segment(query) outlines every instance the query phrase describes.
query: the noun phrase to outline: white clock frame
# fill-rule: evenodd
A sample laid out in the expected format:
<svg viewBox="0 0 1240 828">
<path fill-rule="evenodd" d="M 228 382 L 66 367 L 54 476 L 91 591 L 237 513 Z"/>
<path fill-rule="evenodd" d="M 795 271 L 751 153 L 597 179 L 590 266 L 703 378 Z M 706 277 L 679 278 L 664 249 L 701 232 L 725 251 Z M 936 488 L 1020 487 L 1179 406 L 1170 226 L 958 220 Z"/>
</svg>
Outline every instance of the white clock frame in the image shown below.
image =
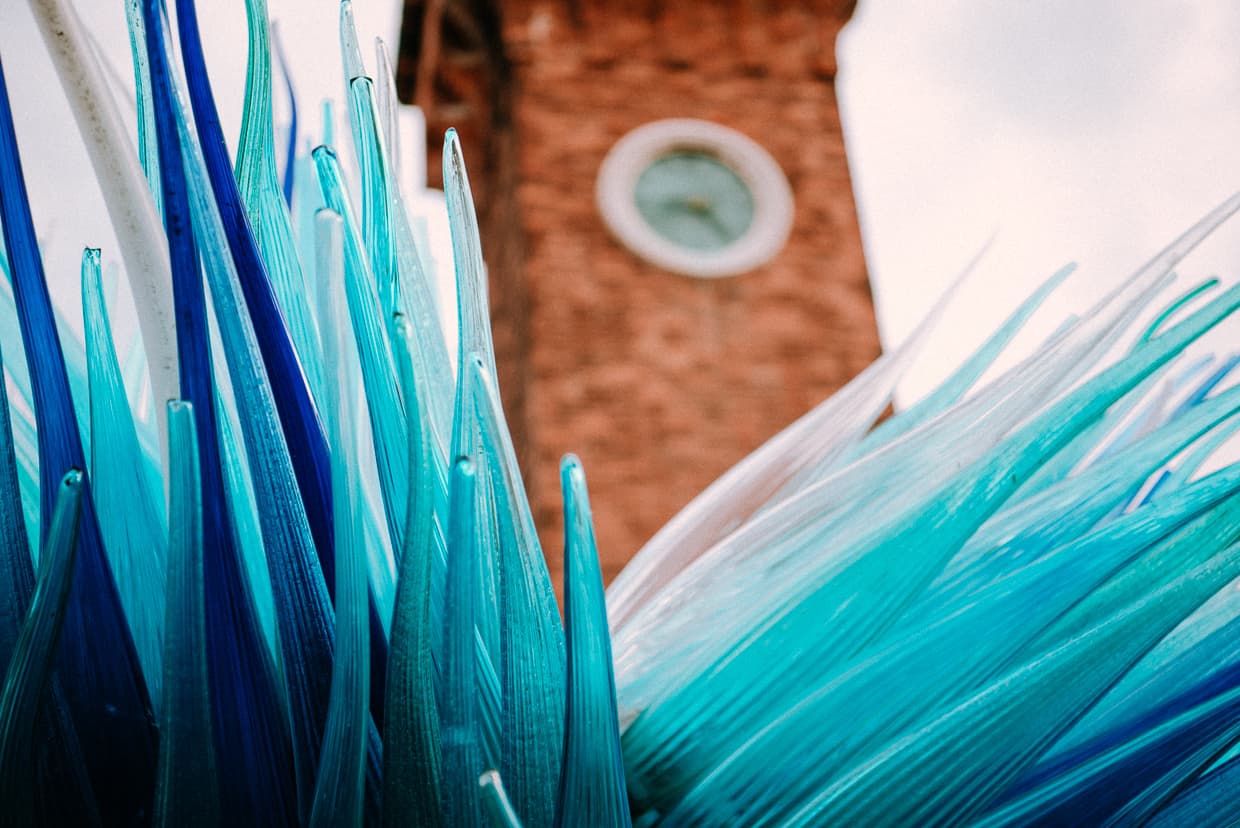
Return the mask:
<svg viewBox="0 0 1240 828">
<path fill-rule="evenodd" d="M 664 269 L 701 278 L 717 278 L 737 275 L 754 269 L 770 261 L 784 246 L 791 230 L 794 213 L 793 193 L 782 170 L 769 152 L 745 135 L 715 123 L 697 119 L 678 118 L 655 121 L 632 130 L 617 142 L 603 161 L 597 178 L 596 195 L 598 208 L 608 228 L 619 241 L 642 258 Z M 634 195 L 637 179 L 656 160 L 677 151 L 702 152 L 713 156 L 732 170 L 749 189 L 753 199 L 754 216 L 749 228 L 738 238 L 718 250 L 702 251 L 680 246 L 657 232 L 639 212 Z"/>
</svg>

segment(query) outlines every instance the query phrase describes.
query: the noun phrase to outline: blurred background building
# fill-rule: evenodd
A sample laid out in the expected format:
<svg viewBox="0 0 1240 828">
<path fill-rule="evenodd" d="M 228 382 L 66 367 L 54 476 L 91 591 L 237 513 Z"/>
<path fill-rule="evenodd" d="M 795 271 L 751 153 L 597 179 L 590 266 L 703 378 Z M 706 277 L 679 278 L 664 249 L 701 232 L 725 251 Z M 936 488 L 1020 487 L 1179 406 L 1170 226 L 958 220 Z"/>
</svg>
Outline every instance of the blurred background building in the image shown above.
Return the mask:
<svg viewBox="0 0 1240 828">
<path fill-rule="evenodd" d="M 459 126 L 483 215 L 505 395 L 553 567 L 560 558 L 556 464 L 560 451 L 575 450 L 587 461 L 608 572 L 720 470 L 814 402 L 876 352 L 848 176 L 851 171 L 882 344 L 898 345 L 986 239 L 999 231 L 975 278 L 963 284 L 897 394 L 897 406 L 914 401 L 950 372 L 1037 283 L 1071 258 L 1082 267 L 1032 321 L 1001 362 L 1006 366 L 1102 294 L 1239 185 L 1240 6 L 1228 0 L 996 3 L 991 0 L 865 0 L 857 6 L 823 0 L 576 0 L 422 0 L 352 0 L 361 36 L 400 45 L 402 94 L 429 107 L 432 123 L 423 129 L 415 107 L 402 107 L 406 194 L 427 226 L 427 255 L 446 278 L 451 268 L 441 193 L 425 187 L 423 141 L 435 152 L 446 126 Z M 696 117 L 757 142 L 792 188 L 791 233 L 767 265 L 721 280 L 694 278 L 652 263 L 610 232 L 593 194 L 604 161 L 625 135 L 670 117 Z M 83 244 L 103 248 L 105 267 L 119 249 L 89 161 L 26 2 L 0 2 L 0 44 L 12 98 L 28 183 L 53 295 L 70 325 L 80 329 L 80 257 Z M 303 108 L 297 139 L 308 146 L 324 139 L 323 124 L 312 114 L 324 97 L 346 113 L 336 3 L 268 0 Z M 198 3 L 204 41 L 224 133 L 234 142 L 240 131 L 246 60 L 244 2 Z M 136 127 L 125 4 L 74 0 L 93 36 L 116 99 Z M 1216 273 L 1234 281 L 1240 234 L 1228 226 L 1181 267 L 1185 283 Z M 719 169 L 706 164 L 733 221 L 764 216 Z M 612 199 L 613 211 L 660 194 L 654 163 L 628 167 L 634 199 Z M 704 206 L 684 184 L 701 154 L 668 166 L 680 206 Z M 690 232 L 715 213 L 694 211 L 693 222 L 662 215 L 660 228 L 683 243 L 703 243 Z M 120 278 L 113 320 L 118 332 L 133 331 L 133 298 Z M 1238 342 L 1235 323 L 1219 329 L 1203 349 L 1228 354 Z M 337 115 L 342 161 L 352 163 L 346 123 Z M 276 128 L 289 124 L 287 100 L 276 91 Z"/>
<path fill-rule="evenodd" d="M 460 131 L 478 207 L 490 282 L 500 385 L 546 548 L 560 548 L 558 458 L 569 451 L 579 454 L 587 471 L 605 577 L 609 578 L 672 515 L 727 468 L 864 368 L 880 351 L 836 99 L 835 38 L 853 10 L 849 0 L 644 0 L 628 3 L 582 0 L 416 0 L 406 5 L 400 44 L 398 90 L 425 113 L 430 148 L 449 126 Z M 616 148 L 625 135 L 641 129 L 635 145 Z M 788 181 L 791 209 L 779 190 Z M 689 118 L 707 123 L 660 122 Z"/>
</svg>

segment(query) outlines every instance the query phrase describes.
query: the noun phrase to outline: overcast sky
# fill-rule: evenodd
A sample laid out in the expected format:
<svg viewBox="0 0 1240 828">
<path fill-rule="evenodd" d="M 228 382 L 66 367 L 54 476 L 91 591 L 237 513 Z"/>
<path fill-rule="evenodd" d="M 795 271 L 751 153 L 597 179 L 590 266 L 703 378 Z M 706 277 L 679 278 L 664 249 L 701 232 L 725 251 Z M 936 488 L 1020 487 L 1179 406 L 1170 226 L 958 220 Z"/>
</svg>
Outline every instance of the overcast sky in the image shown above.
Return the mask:
<svg viewBox="0 0 1240 828">
<path fill-rule="evenodd" d="M 958 361 L 1030 288 L 1030 284 L 1070 260 L 1081 267 L 1035 328 L 1045 334 L 1062 313 L 1102 293 L 1240 185 L 1240 5 L 1220 0 L 1169 3 L 1164 0 L 864 0 L 839 42 L 841 107 L 883 336 L 888 343 L 901 340 L 935 296 L 993 232 L 998 236 L 975 279 L 966 284 L 926 359 L 906 385 L 919 392 Z M 1216 273 L 1232 283 L 1240 263 L 1240 227 L 1228 225 L 1183 267 L 1183 280 Z M 1240 347 L 1240 327 L 1233 323 L 1210 343 L 1219 348 Z"/>
<path fill-rule="evenodd" d="M 1041 279 L 1071 259 L 1082 267 L 1023 339 L 1027 345 L 1055 326 L 1064 313 L 1099 295 L 1240 185 L 1240 4 L 1216 0 L 933 0 L 864 0 L 839 41 L 839 93 L 867 254 L 885 344 L 899 342 L 948 282 L 993 233 L 997 238 L 976 277 L 966 284 L 926 355 L 903 388 L 908 400 L 947 372 Z M 0 39 L 39 229 L 47 244 L 49 275 L 76 314 L 77 264 L 82 244 L 114 247 L 89 165 L 24 1 L 0 1 Z M 300 93 L 309 100 L 341 90 L 334 1 L 270 0 L 271 16 L 281 24 Z M 223 120 L 230 137 L 238 132 L 245 56 L 242 0 L 199 2 L 208 54 Z M 122 0 L 80 0 L 79 5 L 121 78 L 131 73 Z M 1225 229 L 1184 267 L 1186 279 L 1217 273 L 1231 282 L 1240 262 L 1240 224 Z M 368 61 L 370 37 L 382 35 L 395 45 L 399 4 L 388 0 L 354 0 Z M 1218 350 L 1240 345 L 1240 326 L 1233 324 L 1213 338 Z M 303 108 L 303 124 L 318 132 L 318 115 Z"/>
</svg>

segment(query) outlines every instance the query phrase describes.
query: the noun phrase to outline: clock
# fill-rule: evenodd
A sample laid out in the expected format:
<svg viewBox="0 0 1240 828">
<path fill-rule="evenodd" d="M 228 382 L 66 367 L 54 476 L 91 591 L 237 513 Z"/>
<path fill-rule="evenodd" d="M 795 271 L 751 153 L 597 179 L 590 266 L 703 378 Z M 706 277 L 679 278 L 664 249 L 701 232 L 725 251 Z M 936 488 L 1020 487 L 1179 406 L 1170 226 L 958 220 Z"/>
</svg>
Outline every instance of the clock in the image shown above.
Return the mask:
<svg viewBox="0 0 1240 828">
<path fill-rule="evenodd" d="M 787 240 L 793 217 L 793 196 L 784 174 L 769 153 L 746 136 L 718 124 L 694 119 L 667 119 L 644 125 L 624 136 L 607 155 L 598 175 L 597 202 L 607 226 L 622 244 L 647 261 L 674 272 L 707 278 L 737 275 L 760 266 L 775 256 Z"/>
</svg>

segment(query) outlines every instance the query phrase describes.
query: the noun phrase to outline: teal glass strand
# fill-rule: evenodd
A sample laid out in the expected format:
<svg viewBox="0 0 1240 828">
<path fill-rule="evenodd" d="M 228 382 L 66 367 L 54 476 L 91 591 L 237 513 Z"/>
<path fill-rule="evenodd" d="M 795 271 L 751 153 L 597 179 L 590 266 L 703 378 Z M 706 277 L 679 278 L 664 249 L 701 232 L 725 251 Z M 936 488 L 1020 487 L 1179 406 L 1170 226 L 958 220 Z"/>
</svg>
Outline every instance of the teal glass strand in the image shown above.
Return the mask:
<svg viewBox="0 0 1240 828">
<path fill-rule="evenodd" d="M 495 544 L 498 538 L 498 518 L 489 492 L 495 448 L 485 444 L 477 426 L 477 406 L 465 366 L 476 357 L 494 380 L 496 373 L 493 342 L 491 338 L 487 278 L 482 258 L 478 226 L 467 174 L 457 135 L 451 128 L 445 136 L 442 167 L 456 274 L 458 317 L 458 365 L 450 444 L 450 457 L 471 456 L 477 465 L 480 482 L 476 501 L 479 553 L 479 580 L 480 598 L 474 620 L 486 653 L 497 653 L 501 649 L 498 612 L 499 596 Z"/>
<path fill-rule="evenodd" d="M 393 180 L 388 173 L 388 159 L 382 131 L 378 127 L 373 81 L 367 77 L 354 77 L 349 84 L 349 106 L 354 144 L 359 161 L 362 190 L 361 204 L 362 208 L 361 223 L 365 248 L 368 254 L 382 312 L 386 319 L 404 307 L 399 291 L 400 284 L 392 226 Z"/>
<path fill-rule="evenodd" d="M 114 819 L 130 819 L 148 804 L 153 788 L 156 736 L 150 717 L 150 700 L 105 553 L 88 482 L 83 482 L 80 551 L 58 659 L 69 668 L 61 672 L 66 696 L 101 812 Z M 27 196 L 3 68 L 0 63 L 0 219 L 35 403 L 33 413 L 37 424 L 41 533 L 46 540 L 58 483 L 54 476 L 69 468 L 86 468 L 81 422 L 86 399 L 71 392 L 72 375 L 84 379 L 85 371 L 70 370 L 68 360 L 81 349 L 65 348 L 57 328 Z"/>
<path fill-rule="evenodd" d="M 405 535 L 407 545 L 401 559 L 391 631 L 391 648 L 386 681 L 387 692 L 384 749 L 384 825 L 393 828 L 404 825 L 435 826 L 441 825 L 440 812 L 442 760 L 440 738 L 439 710 L 436 698 L 437 673 L 433 656 L 433 624 L 442 618 L 432 607 L 443 602 L 441 575 L 438 593 L 433 589 L 432 571 L 438 565 L 441 570 L 446 560 L 445 538 L 436 516 L 446 505 L 445 465 L 436 455 L 426 424 L 424 395 L 418 392 L 418 374 L 414 371 L 412 337 L 408 322 L 402 317 L 396 321 L 395 334 L 406 404 L 412 477 L 410 482 Z"/>
<path fill-rule="evenodd" d="M 667 693 L 665 700 L 645 709 L 626 733 L 626 761 L 644 789 L 649 784 L 656 802 L 680 797 L 703 762 L 710 765 L 730 740 L 742 739 L 761 723 L 752 711 L 798 694 L 809 676 L 855 653 L 879 636 L 930 582 L 960 546 L 1038 466 L 1162 363 L 1240 306 L 1240 288 L 1233 288 L 1198 313 L 1105 371 L 1032 420 L 985 459 L 902 515 L 897 513 L 872 528 L 859 528 L 856 542 L 839 537 L 844 553 L 830 578 L 816 588 L 812 581 L 788 595 L 786 604 L 751 622 L 758 632 L 724 650 L 716 662 L 688 684 Z M 701 734 L 692 741 L 693 759 L 673 734 L 690 728 Z M 833 618 L 829 630 L 820 629 L 814 619 Z M 902 552 L 915 545 L 921 549 L 912 560 Z"/>
<path fill-rule="evenodd" d="M 1233 389 L 1200 406 L 1180 421 L 1169 423 L 1128 448 L 1033 497 L 1003 509 L 979 529 L 944 570 L 921 602 L 909 610 L 909 619 L 929 617 L 939 608 L 964 599 L 980 584 L 994 582 L 1016 568 L 1027 564 L 1043 553 L 1071 541 L 1112 512 L 1116 505 L 1126 501 L 1148 476 L 1171 457 L 1215 426 L 1232 418 L 1240 411 L 1240 389 Z"/>
<path fill-rule="evenodd" d="M 491 824 L 493 828 L 524 828 L 508 796 L 499 773 L 493 769 L 483 773 L 479 780 L 482 800 Z"/>
<path fill-rule="evenodd" d="M 221 825 L 218 781 L 211 721 L 212 704 L 206 653 L 205 585 L 202 532 L 202 508 L 197 436 L 191 404 L 178 401 L 168 401 L 170 449 L 169 490 L 169 528 L 166 615 L 163 660 L 163 701 L 160 713 L 161 742 L 153 824 L 158 828 L 180 826 L 208 828 Z"/>
<path fill-rule="evenodd" d="M 331 426 L 328 431 L 331 449 L 336 561 L 336 650 L 332 673 L 331 697 L 309 824 L 317 828 L 362 828 L 369 690 L 368 593 L 367 563 L 360 517 L 361 495 L 357 473 L 360 442 L 353 409 L 359 385 L 355 352 L 346 326 L 333 319 L 330 324 L 332 340 L 324 348 L 335 377 L 331 395 Z M 340 219 L 333 217 L 334 238 L 327 240 L 338 263 L 341 255 Z M 342 293 L 343 284 L 336 282 L 333 289 Z M 343 296 L 338 296 L 333 308 L 343 304 Z"/>
<path fill-rule="evenodd" d="M 1159 312 L 1138 340 L 1138 343 L 1146 341 L 1154 337 L 1169 319 L 1196 299 L 1218 286 L 1219 282 L 1218 278 L 1209 278 L 1184 291 Z"/>
<path fill-rule="evenodd" d="M 1022 647 L 1126 563 L 1140 555 L 1193 517 L 1240 492 L 1240 472 L 1200 484 L 1192 494 L 1123 518 L 1065 546 L 973 595 L 968 605 L 910 631 L 832 671 L 826 671 L 813 692 L 794 702 L 785 712 L 775 705 L 766 710 L 770 724 L 742 744 L 666 816 L 675 824 L 713 824 L 725 813 L 747 825 L 779 824 L 799 803 L 838 776 L 857 755 L 873 751 L 902 731 L 913 729 L 916 721 L 1009 663 Z M 1017 598 L 1027 605 L 1020 614 L 1010 611 Z"/>
<path fill-rule="evenodd" d="M 628 828 L 631 824 L 621 748 L 604 592 L 584 474 L 578 460 L 570 455 L 561 462 L 561 478 L 565 515 L 565 621 L 567 664 L 564 751 L 555 822 L 556 828 Z"/>
<path fill-rule="evenodd" d="M 403 406 L 386 323 L 375 287 L 376 282 L 361 242 L 335 153 L 330 147 L 320 146 L 313 153 L 320 187 L 325 203 L 344 220 L 344 276 L 349 315 L 361 363 L 362 379 L 367 400 L 388 533 L 394 550 L 403 550 L 403 521 L 409 478 L 406 429 Z"/>
<path fill-rule="evenodd" d="M 145 25 L 142 14 L 141 0 L 125 0 L 125 11 L 133 65 L 137 122 L 138 156 L 159 216 L 163 218 L 163 196 L 160 180 L 158 152 L 155 136 L 155 118 L 153 109 L 150 71 L 145 46 Z"/>
<path fill-rule="evenodd" d="M 14 825 L 31 826 L 36 825 L 35 796 L 38 786 L 37 767 L 29 760 L 36 752 L 40 705 L 49 687 L 53 663 L 65 618 L 75 569 L 84 480 L 81 470 L 72 469 L 64 476 L 55 498 L 55 504 L 39 569 L 38 579 L 26 617 L 9 662 L 0 699 L 0 796 Z"/>
<path fill-rule="evenodd" d="M 1234 759 L 1224 766 L 1201 776 L 1153 816 L 1148 824 L 1153 828 L 1174 828 L 1191 824 L 1195 828 L 1223 828 L 1235 822 L 1231 807 L 1240 791 L 1240 762 Z"/>
<path fill-rule="evenodd" d="M 10 787 L 22 789 L 24 797 L 36 796 L 38 804 L 32 809 L 24 798 L 5 814 L 15 825 L 49 823 L 89 825 L 99 820 L 77 737 L 68 714 L 63 690 L 53 676 L 49 693 L 43 697 L 39 718 L 33 724 L 40 755 L 36 760 L 46 768 L 44 780 L 14 782 Z M 0 669 L 7 671 L 18 642 L 35 589 L 35 575 L 20 490 L 21 484 L 15 462 L 7 394 L 0 393 Z M 16 770 L 23 773 L 32 766 L 28 761 L 9 768 L 0 767 L 0 775 Z M 0 378 L 3 377 L 4 360 L 0 355 Z"/>
<path fill-rule="evenodd" d="M 458 365 L 463 365 L 470 354 L 477 353 L 492 376 L 496 376 L 496 369 L 487 296 L 487 273 L 483 260 L 477 218 L 459 139 L 455 130 L 449 129 L 445 135 L 443 151 L 443 178 L 448 211 L 457 284 L 459 341 Z"/>
<path fill-rule="evenodd" d="M 143 452 L 124 388 L 101 284 L 100 250 L 87 248 L 82 259 L 82 295 L 90 396 L 90 429 L 93 436 L 90 471 L 95 484 L 95 500 L 111 568 L 153 702 L 159 698 L 164 624 L 163 603 L 167 531 L 162 488 L 157 463 Z"/>
<path fill-rule="evenodd" d="M 346 2 L 341 5 L 340 32 L 349 96 L 350 124 L 363 182 L 363 230 L 381 302 L 389 316 L 398 311 L 410 319 L 427 377 L 428 409 L 432 432 L 447 454 L 455 387 L 438 310 L 435 287 L 425 272 L 399 182 L 398 138 L 395 114 L 394 76 L 380 44 L 378 68 L 378 99 L 375 84 L 365 75 L 351 4 Z"/>
<path fill-rule="evenodd" d="M 453 384 L 434 290 L 423 268 L 390 152 L 389 125 L 383 124 L 383 113 L 376 102 L 375 85 L 368 77 L 356 77 L 349 83 L 349 105 L 354 143 L 360 163 L 362 185 L 362 228 L 381 307 L 388 316 L 399 311 L 412 321 L 416 347 L 422 354 L 420 362 L 424 367 L 428 411 L 432 433 L 446 453 L 452 406 Z M 356 33 L 342 32 L 345 40 L 352 43 Z M 380 89 L 393 80 L 380 78 Z M 348 26 L 351 16 L 344 15 L 342 25 Z"/>
<path fill-rule="evenodd" d="M 266 0 L 247 0 L 248 58 L 242 128 L 235 165 L 237 184 L 278 304 L 313 398 L 322 407 L 327 398 L 323 364 L 310 303 L 306 301 L 307 281 L 294 237 L 292 224 L 277 172 L 273 129 L 271 47 Z"/>
<path fill-rule="evenodd" d="M 858 453 L 862 454 L 909 431 L 916 426 L 931 419 L 958 402 L 980 379 L 1036 312 L 1076 269 L 1076 263 L 1071 263 L 1058 270 L 1037 287 L 961 365 L 927 396 L 903 411 L 876 425 L 858 446 Z"/>
<path fill-rule="evenodd" d="M 393 179 L 398 182 L 403 181 L 402 168 L 401 145 L 398 117 L 399 99 L 396 87 L 396 72 L 387 47 L 382 38 L 375 37 L 376 77 L 375 87 L 377 110 L 389 168 Z"/>
<path fill-rule="evenodd" d="M 283 675 L 276 624 L 275 604 L 267 556 L 262 536 L 252 473 L 241 434 L 240 419 L 235 403 L 221 381 L 215 403 L 224 490 L 230 516 L 229 529 L 243 566 L 253 600 L 256 618 L 269 653 L 273 659 L 282 685 Z M 217 377 L 227 369 L 216 369 Z M 213 342 L 219 342 L 218 337 L 212 336 Z M 212 361 L 223 363 L 222 359 Z"/>
<path fill-rule="evenodd" d="M 477 677 L 474 640 L 475 608 L 479 592 L 475 506 L 475 469 L 472 461 L 464 457 L 454 463 L 450 480 L 450 498 L 447 573 L 443 619 L 445 647 L 440 695 L 440 731 L 443 775 L 441 810 L 443 824 L 461 828 L 482 828 L 482 814 L 476 781 L 484 769 L 478 724 Z"/>
<path fill-rule="evenodd" d="M 8 395 L 0 392 L 0 669 L 7 669 L 35 584 L 30 543 L 25 520 L 21 489 L 14 449 Z M 6 367 L 3 345 L 0 345 L 0 383 L 3 383 Z"/>
<path fill-rule="evenodd" d="M 303 501 L 258 342 L 251 324 L 232 259 L 226 256 L 204 257 L 204 268 L 238 412 L 270 578 L 287 699 L 290 708 L 299 808 L 308 815 L 329 703 L 334 646 L 331 606 Z M 201 156 L 183 107 L 177 114 L 195 234 L 206 249 L 225 250 L 228 242 L 210 190 Z"/>
<path fill-rule="evenodd" d="M 222 462 L 217 405 L 223 396 L 212 359 L 208 312 L 199 249 L 194 229 L 203 229 L 202 210 L 191 207 L 189 187 L 199 170 L 185 162 L 195 143 L 181 143 L 186 121 L 177 95 L 164 35 L 165 11 L 159 0 L 144 0 L 143 7 L 155 105 L 168 246 L 173 270 L 182 399 L 192 404 L 199 436 L 203 521 L 204 568 L 206 583 L 207 653 L 212 696 L 212 725 L 220 784 L 220 807 L 224 820 L 284 824 L 296 819 L 298 802 L 287 706 L 275 662 L 263 639 L 239 546 Z M 224 257 L 217 247 L 207 261 Z M 192 28 L 194 21 L 181 18 L 181 24 Z"/>
<path fill-rule="evenodd" d="M 323 350 L 343 333 L 336 327 L 350 328 L 344 311 L 348 301 L 336 292 L 347 290 L 343 259 L 343 224 L 340 215 L 324 208 L 316 216 L 316 268 L 325 283 L 320 287 L 319 327 Z M 388 652 L 388 637 L 393 600 L 387 559 L 377 562 L 371 557 L 368 561 L 368 604 L 370 655 L 370 706 L 376 727 L 381 727 L 385 719 L 385 686 Z M 384 551 L 383 537 L 369 499 L 364 497 L 360 502 L 356 516 L 360 523 L 355 529 L 362 533 L 363 549 L 376 550 L 381 557 Z M 332 428 L 333 416 L 329 407 L 324 407 L 328 429 Z M 354 456 L 361 464 L 365 451 Z M 368 789 L 368 795 L 377 795 L 377 790 Z M 371 746 L 378 748 L 377 740 Z M 377 766 L 369 769 L 377 771 Z"/>
<path fill-rule="evenodd" d="M 473 393 L 483 444 L 490 448 L 488 481 L 495 506 L 498 533 L 497 562 L 500 585 L 500 665 L 503 705 L 499 742 L 500 771 L 506 780 L 511 799 L 527 826 L 549 826 L 553 824 L 562 757 L 565 663 L 564 634 L 548 572 L 497 391 L 481 360 L 472 358 L 464 367 Z"/>
<path fill-rule="evenodd" d="M 1008 782 L 1026 768 L 1100 696 L 1134 661 L 1212 593 L 1240 574 L 1240 550 L 1226 550 L 1135 604 L 1069 638 L 1065 643 L 1008 674 L 924 727 L 899 740 L 828 787 L 789 820 L 790 825 L 834 823 L 851 824 L 858 818 L 876 825 L 898 825 L 946 818 L 965 820 L 984 809 Z"/>
</svg>

